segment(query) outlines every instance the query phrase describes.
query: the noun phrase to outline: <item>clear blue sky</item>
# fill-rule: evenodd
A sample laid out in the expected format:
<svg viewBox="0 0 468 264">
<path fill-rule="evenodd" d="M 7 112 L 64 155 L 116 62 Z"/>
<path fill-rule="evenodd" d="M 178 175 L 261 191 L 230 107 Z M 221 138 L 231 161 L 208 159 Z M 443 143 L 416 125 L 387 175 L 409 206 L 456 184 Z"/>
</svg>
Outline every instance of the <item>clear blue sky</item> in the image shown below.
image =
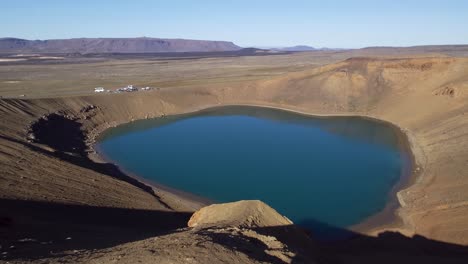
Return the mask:
<svg viewBox="0 0 468 264">
<path fill-rule="evenodd" d="M 31 39 L 67 38 L 78 37 L 142 37 L 181 38 L 219 40 L 230 40 L 241 46 L 286 46 L 304 44 L 319 47 L 334 47 L 353 48 L 369 46 L 401 46 L 439 44 L 468 44 L 468 0 L 357 0 L 353 1 L 323 0 L 317 1 L 285 0 L 281 1 L 231 0 L 163 0 L 127 0 L 1 0 L 0 37 L 15 37 Z"/>
</svg>

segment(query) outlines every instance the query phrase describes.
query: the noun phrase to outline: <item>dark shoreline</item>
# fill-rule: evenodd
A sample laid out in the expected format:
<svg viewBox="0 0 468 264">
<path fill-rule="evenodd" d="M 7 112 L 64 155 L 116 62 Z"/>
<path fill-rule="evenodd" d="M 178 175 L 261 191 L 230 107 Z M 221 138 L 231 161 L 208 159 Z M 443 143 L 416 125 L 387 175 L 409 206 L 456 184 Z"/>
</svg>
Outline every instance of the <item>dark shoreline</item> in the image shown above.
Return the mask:
<svg viewBox="0 0 468 264">
<path fill-rule="evenodd" d="M 417 168 L 415 155 L 412 150 L 408 135 L 398 126 L 390 122 L 369 116 L 361 115 L 319 115 L 306 113 L 289 109 L 272 106 L 267 106 L 247 104 L 236 104 L 232 105 L 213 106 L 185 113 L 176 114 L 168 116 L 174 118 L 195 115 L 207 111 L 228 107 L 237 107 L 235 106 L 266 108 L 278 110 L 315 118 L 352 117 L 356 117 L 369 120 L 383 124 L 390 127 L 396 135 L 398 142 L 398 147 L 404 159 L 404 163 L 401 169 L 401 174 L 399 179 L 392 188 L 389 193 L 387 202 L 384 208 L 380 211 L 370 216 L 357 224 L 347 227 L 351 231 L 362 233 L 368 233 L 377 228 L 381 229 L 388 226 L 401 225 L 403 221 L 398 214 L 398 210 L 401 206 L 398 199 L 397 193 L 411 185 L 415 180 L 418 174 L 414 169 Z M 105 156 L 99 148 L 97 143 L 108 128 L 100 133 L 91 147 L 95 150 L 100 158 L 105 161 L 111 163 L 119 168 L 124 173 L 135 179 L 156 189 L 160 189 L 186 199 L 194 201 L 206 205 L 214 203 L 208 199 L 186 192 L 172 188 L 144 178 L 128 171 L 119 166 L 112 160 Z M 138 120 L 125 123 L 126 124 L 138 121 Z"/>
<path fill-rule="evenodd" d="M 363 232 L 370 231 L 376 228 L 383 228 L 383 227 L 397 224 L 398 225 L 402 225 L 402 220 L 398 214 L 398 210 L 401 206 L 397 196 L 398 192 L 411 186 L 414 182 L 418 175 L 415 170 L 417 168 L 416 159 L 411 147 L 407 134 L 399 127 L 395 124 L 374 118 L 368 117 L 368 118 L 378 122 L 382 122 L 392 128 L 398 139 L 398 146 L 403 157 L 404 163 L 401 169 L 399 181 L 393 186 L 388 195 L 388 200 L 386 206 L 380 211 L 357 224 L 349 227 L 352 230 L 358 232 Z"/>
</svg>

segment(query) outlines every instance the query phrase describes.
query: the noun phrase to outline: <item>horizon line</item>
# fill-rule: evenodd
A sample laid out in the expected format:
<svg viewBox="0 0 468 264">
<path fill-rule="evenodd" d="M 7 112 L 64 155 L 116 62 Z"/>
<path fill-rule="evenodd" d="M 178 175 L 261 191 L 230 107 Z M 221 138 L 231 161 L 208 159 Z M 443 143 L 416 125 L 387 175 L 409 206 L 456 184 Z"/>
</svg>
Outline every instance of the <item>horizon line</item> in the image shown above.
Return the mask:
<svg viewBox="0 0 468 264">
<path fill-rule="evenodd" d="M 234 44 L 242 48 L 274 49 L 283 48 L 288 48 L 302 46 L 313 48 L 318 50 L 323 49 L 339 49 L 352 50 L 356 49 L 377 48 L 407 48 L 420 47 L 443 46 L 467 46 L 468 43 L 459 44 L 461 43 L 453 44 L 448 43 L 442 44 L 430 44 L 408 45 L 397 46 L 387 45 L 376 45 L 356 47 L 352 48 L 342 47 L 333 47 L 329 46 L 317 47 L 311 44 L 304 44 L 282 45 L 238 45 L 235 41 L 229 40 L 216 40 L 204 39 L 186 38 L 150 37 L 146 36 L 134 37 L 81 37 L 59 38 L 51 38 L 33 39 L 17 37 L 5 36 L 7 37 L 0 37 L 0 40 L 11 39 L 34 41 L 62 40 L 81 39 L 146 39 L 154 39 L 177 40 L 187 40 L 202 41 L 225 42 L 229 42 Z"/>
</svg>

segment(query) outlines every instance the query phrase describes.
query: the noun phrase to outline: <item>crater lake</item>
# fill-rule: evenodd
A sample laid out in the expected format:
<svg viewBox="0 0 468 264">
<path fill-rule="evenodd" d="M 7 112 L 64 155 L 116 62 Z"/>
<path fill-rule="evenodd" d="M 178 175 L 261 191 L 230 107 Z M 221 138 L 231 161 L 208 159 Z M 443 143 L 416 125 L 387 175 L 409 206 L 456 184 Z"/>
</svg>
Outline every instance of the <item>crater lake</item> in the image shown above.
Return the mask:
<svg viewBox="0 0 468 264">
<path fill-rule="evenodd" d="M 100 137 L 97 148 L 100 153 L 126 171 L 155 182 L 206 198 L 215 203 L 255 199 L 262 200 L 297 224 L 309 229 L 320 237 L 331 237 L 351 226 L 355 225 L 382 211 L 395 196 L 395 188 L 403 175 L 410 170 L 410 155 L 406 150 L 400 131 L 389 124 L 371 119 L 359 117 L 317 117 L 271 108 L 240 106 L 228 106 L 208 109 L 193 113 L 136 121 L 107 130 Z"/>
</svg>

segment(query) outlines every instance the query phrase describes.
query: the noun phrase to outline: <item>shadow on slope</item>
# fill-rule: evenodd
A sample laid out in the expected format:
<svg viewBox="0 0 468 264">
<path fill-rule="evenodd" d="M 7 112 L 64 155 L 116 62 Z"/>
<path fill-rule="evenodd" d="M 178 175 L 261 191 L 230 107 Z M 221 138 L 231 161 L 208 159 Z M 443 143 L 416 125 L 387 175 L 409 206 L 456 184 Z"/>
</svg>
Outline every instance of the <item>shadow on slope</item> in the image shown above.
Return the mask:
<svg viewBox="0 0 468 264">
<path fill-rule="evenodd" d="M 36 142 L 47 145 L 57 151 L 63 152 L 74 153 L 81 156 L 86 156 L 85 149 L 86 151 L 85 136 L 81 128 L 81 124 L 73 119 L 69 119 L 61 115 L 55 113 L 39 119 L 31 127 L 32 133 Z"/>
<path fill-rule="evenodd" d="M 385 231 L 381 233 L 376 237 L 361 234 L 348 230 L 334 227 L 312 220 L 306 222 L 320 228 L 324 234 L 340 235 L 342 239 L 323 241 L 325 240 L 316 239 L 312 233 L 308 235 L 314 243 L 296 239 L 291 236 L 291 227 L 265 227 L 256 229 L 257 233 L 272 235 L 282 242 L 288 245 L 293 252 L 298 252 L 297 256 L 293 259 L 293 263 L 308 263 L 307 260 L 312 258 L 321 263 L 399 263 L 438 263 L 442 264 L 449 263 L 468 263 L 468 246 L 453 244 L 434 240 L 418 235 L 412 237 L 408 237 L 396 232 Z M 305 247 L 306 244 L 313 245 Z M 346 238 L 342 238 L 345 234 Z"/>
<path fill-rule="evenodd" d="M 125 243 L 174 232 L 179 228 L 184 228 L 191 214 L 182 212 L 96 207 L 76 205 L 71 205 L 43 202 L 0 199 L 0 243 L 2 247 L 1 252 L 8 252 L 0 257 L 5 260 L 16 259 L 32 260 L 47 256 L 52 257 L 64 256 L 67 250 L 94 249 L 106 248 Z"/>
<path fill-rule="evenodd" d="M 323 234 L 344 235 L 348 237 L 335 240 L 319 240 L 313 234 L 295 225 L 266 227 L 255 227 L 251 229 L 262 236 L 241 235 L 243 231 L 231 231 L 225 228 L 214 232 L 204 228 L 196 233 L 209 237 L 212 242 L 219 244 L 229 249 L 234 249 L 247 255 L 256 261 L 272 263 L 285 263 L 284 259 L 277 256 L 289 256 L 288 251 L 295 254 L 286 263 L 350 263 L 370 264 L 381 263 L 412 263 L 436 263 L 440 264 L 453 263 L 468 264 L 468 247 L 434 240 L 417 235 L 410 237 L 405 236 L 397 232 L 384 232 L 375 237 L 360 234 L 345 229 L 337 228 L 310 219 L 308 223 L 321 228 Z M 271 237 L 275 237 L 284 247 L 278 246 Z"/>
<path fill-rule="evenodd" d="M 2 252 L 8 252 L 1 256 L 2 260 L 34 260 L 43 257 L 60 257 L 73 254 L 73 250 L 86 250 L 103 249 L 126 243 L 181 231 L 186 225 L 191 213 L 96 207 L 0 199 L 0 232 Z M 208 230 L 201 230 L 196 233 L 205 237 L 210 241 L 234 251 L 246 254 L 253 260 L 271 263 L 284 263 L 280 257 L 266 253 L 274 251 L 282 253 L 287 251 L 295 253 L 291 259 L 292 263 L 440 263 L 468 263 L 468 247 L 433 240 L 420 236 L 407 237 L 395 232 L 383 232 L 376 238 L 333 227 L 322 224 L 329 232 L 353 234 L 348 239 L 325 241 L 316 240 L 297 226 L 252 227 L 252 230 L 259 234 L 264 235 L 263 239 L 245 235 L 240 232 L 236 236 L 229 232 L 215 232 Z M 284 249 L 265 244 L 265 238 L 269 242 L 272 236 L 285 245 Z M 184 245 L 194 247 L 192 252 L 197 252 L 197 247 L 205 245 L 193 244 L 189 241 L 180 241 Z"/>
</svg>

